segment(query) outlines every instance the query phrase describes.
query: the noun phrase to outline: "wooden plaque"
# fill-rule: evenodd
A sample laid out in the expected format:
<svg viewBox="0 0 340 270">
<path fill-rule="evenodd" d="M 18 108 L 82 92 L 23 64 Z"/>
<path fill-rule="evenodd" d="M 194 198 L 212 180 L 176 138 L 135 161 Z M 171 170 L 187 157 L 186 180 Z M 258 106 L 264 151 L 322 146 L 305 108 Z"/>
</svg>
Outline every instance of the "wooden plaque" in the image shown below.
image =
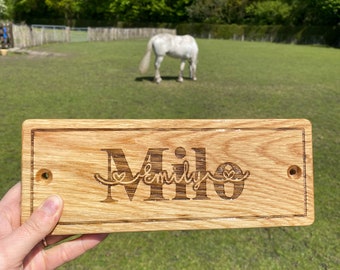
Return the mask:
<svg viewBox="0 0 340 270">
<path fill-rule="evenodd" d="M 64 199 L 64 208 L 62 216 L 53 234 L 77 234 L 103 232 L 229 228 L 310 225 L 314 220 L 312 142 L 311 125 L 309 121 L 301 119 L 281 120 L 264 120 L 26 120 L 23 125 L 22 169 L 22 223 L 26 220 L 45 198 L 53 194 L 58 194 Z"/>
</svg>

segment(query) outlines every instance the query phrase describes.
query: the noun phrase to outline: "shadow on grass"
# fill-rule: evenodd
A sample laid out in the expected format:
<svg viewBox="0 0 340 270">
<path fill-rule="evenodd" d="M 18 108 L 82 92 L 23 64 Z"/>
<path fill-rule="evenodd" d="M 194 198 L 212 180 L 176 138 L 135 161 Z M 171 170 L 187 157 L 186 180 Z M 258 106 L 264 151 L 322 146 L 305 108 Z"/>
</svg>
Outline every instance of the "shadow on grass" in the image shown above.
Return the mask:
<svg viewBox="0 0 340 270">
<path fill-rule="evenodd" d="M 137 77 L 136 76 L 135 81 L 139 82 L 146 81 L 154 82 L 154 77 L 148 76 L 140 76 L 142 77 Z M 176 76 L 162 76 L 162 81 L 177 81 L 178 77 Z M 190 80 L 190 78 L 188 77 L 183 77 L 184 80 Z"/>
</svg>

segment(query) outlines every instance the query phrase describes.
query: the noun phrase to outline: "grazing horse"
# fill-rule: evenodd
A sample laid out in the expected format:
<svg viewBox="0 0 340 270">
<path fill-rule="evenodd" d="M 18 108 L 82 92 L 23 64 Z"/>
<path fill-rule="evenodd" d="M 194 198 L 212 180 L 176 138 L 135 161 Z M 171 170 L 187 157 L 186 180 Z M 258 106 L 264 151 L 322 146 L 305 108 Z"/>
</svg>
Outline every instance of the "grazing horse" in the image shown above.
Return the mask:
<svg viewBox="0 0 340 270">
<path fill-rule="evenodd" d="M 145 73 L 148 69 L 150 61 L 152 48 L 156 56 L 155 63 L 155 73 L 154 82 L 159 83 L 162 81 L 159 70 L 162 62 L 165 56 L 168 55 L 172 57 L 181 59 L 180 71 L 178 79 L 179 83 L 183 81 L 183 72 L 185 65 L 186 60 L 188 60 L 190 67 L 190 77 L 192 80 L 196 80 L 196 69 L 198 53 L 198 48 L 197 44 L 195 40 L 192 36 L 188 35 L 181 36 L 164 33 L 162 34 L 158 34 L 154 36 L 150 39 L 148 43 L 146 52 L 143 58 L 140 63 L 139 68 L 141 74 Z"/>
</svg>

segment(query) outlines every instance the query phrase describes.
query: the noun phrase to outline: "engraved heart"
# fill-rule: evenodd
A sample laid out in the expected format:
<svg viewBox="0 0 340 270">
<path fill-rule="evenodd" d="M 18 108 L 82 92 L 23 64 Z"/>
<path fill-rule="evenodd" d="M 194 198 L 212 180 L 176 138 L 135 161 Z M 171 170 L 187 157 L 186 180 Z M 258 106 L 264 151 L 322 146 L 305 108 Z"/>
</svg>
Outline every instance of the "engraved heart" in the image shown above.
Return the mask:
<svg viewBox="0 0 340 270">
<path fill-rule="evenodd" d="M 224 178 L 228 179 L 232 179 L 234 177 L 235 173 L 235 171 L 233 170 L 224 170 L 223 174 Z"/>
<path fill-rule="evenodd" d="M 118 171 L 114 171 L 112 174 L 113 180 L 117 182 L 121 183 L 125 177 L 125 172 L 119 173 Z"/>
</svg>

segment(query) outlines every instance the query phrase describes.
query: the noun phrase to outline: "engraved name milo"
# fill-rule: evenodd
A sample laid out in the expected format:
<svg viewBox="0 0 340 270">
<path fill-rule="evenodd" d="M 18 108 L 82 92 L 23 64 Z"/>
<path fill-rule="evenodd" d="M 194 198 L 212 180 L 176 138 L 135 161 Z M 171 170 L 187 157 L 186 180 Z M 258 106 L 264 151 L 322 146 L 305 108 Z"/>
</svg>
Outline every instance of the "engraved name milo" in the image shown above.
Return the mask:
<svg viewBox="0 0 340 270">
<path fill-rule="evenodd" d="M 107 153 L 108 163 L 106 179 L 98 173 L 94 173 L 94 178 L 100 183 L 108 187 L 107 198 L 102 202 L 112 202 L 117 200 L 112 197 L 111 189 L 113 186 L 120 185 L 124 186 L 125 190 L 130 201 L 132 201 L 135 195 L 138 186 L 141 182 L 150 187 L 150 191 L 148 197 L 143 200 L 148 201 L 155 201 L 168 200 L 163 195 L 163 186 L 175 184 L 175 195 L 171 200 L 209 200 L 207 193 L 207 180 L 213 183 L 214 190 L 221 199 L 228 200 L 237 199 L 241 194 L 244 188 L 245 181 L 250 175 L 249 171 L 243 172 L 241 168 L 236 164 L 231 162 L 224 162 L 218 165 L 215 171 L 213 172 L 207 170 L 206 152 L 206 148 L 191 148 L 195 154 L 195 170 L 191 170 L 189 161 L 185 159 L 186 151 L 183 147 L 176 147 L 174 155 L 183 162 L 170 165 L 173 171 L 163 170 L 163 153 L 170 148 L 149 148 L 147 152 L 142 166 L 139 172 L 133 175 L 122 148 L 109 149 L 100 149 Z M 187 186 L 191 185 L 195 193 L 195 197 L 190 199 L 187 195 Z M 225 183 L 232 183 L 233 188 L 231 196 L 227 196 Z M 113 166 L 112 161 L 114 163 L 116 170 L 112 170 Z"/>
</svg>

